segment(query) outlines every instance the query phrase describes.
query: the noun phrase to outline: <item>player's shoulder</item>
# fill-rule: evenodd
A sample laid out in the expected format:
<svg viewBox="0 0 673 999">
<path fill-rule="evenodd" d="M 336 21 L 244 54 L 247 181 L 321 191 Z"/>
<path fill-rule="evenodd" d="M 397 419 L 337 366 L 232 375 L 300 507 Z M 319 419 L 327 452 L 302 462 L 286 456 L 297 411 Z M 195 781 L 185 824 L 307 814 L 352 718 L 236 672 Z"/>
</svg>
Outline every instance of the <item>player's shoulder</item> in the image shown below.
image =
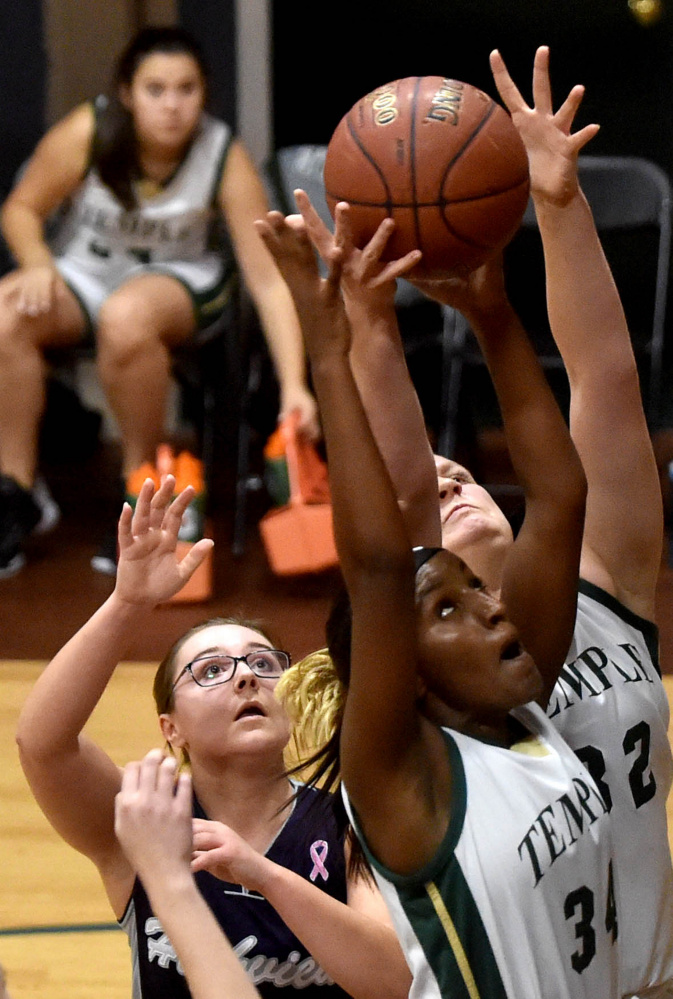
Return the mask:
<svg viewBox="0 0 673 999">
<path fill-rule="evenodd" d="M 582 553 L 580 568 L 580 577 L 582 582 L 606 595 L 623 609 L 644 621 L 655 622 L 656 600 L 656 583 L 639 579 L 631 580 L 622 580 L 608 570 L 603 561 L 584 547 Z"/>
</svg>

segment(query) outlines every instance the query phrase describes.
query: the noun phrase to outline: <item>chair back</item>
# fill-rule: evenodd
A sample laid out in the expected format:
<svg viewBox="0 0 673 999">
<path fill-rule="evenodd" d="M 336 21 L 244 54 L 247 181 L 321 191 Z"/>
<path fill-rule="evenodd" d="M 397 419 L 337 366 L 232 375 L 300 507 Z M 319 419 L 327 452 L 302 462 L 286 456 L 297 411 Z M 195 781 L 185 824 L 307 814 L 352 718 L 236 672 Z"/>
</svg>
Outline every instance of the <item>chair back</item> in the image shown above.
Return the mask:
<svg viewBox="0 0 673 999">
<path fill-rule="evenodd" d="M 331 228 L 333 223 L 325 197 L 323 175 L 327 146 L 315 144 L 299 144 L 278 149 L 265 166 L 265 174 L 271 206 L 287 215 L 297 212 L 293 194 L 295 189 L 300 188 L 306 191 L 313 205 L 323 221 Z"/>
</svg>

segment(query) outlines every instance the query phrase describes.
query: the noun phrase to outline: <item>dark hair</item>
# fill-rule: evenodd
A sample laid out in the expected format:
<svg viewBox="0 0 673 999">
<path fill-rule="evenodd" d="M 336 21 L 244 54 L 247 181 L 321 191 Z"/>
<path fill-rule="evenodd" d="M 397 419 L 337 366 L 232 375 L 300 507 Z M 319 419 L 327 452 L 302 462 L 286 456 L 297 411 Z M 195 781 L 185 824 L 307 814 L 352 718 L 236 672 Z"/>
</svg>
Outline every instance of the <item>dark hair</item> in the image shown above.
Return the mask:
<svg viewBox="0 0 673 999">
<path fill-rule="evenodd" d="M 96 167 L 101 178 L 127 210 L 133 209 L 137 204 L 132 182 L 141 176 L 137 155 L 136 139 L 132 115 L 120 99 L 120 89 L 131 85 L 136 72 L 143 61 L 153 53 L 170 54 L 185 54 L 192 57 L 198 66 L 207 92 L 208 70 L 200 45 L 194 37 L 181 27 L 148 26 L 137 33 L 118 58 L 113 75 L 111 92 L 104 105 L 96 108 L 96 132 L 92 152 L 91 165 Z"/>
<path fill-rule="evenodd" d="M 352 828 L 338 788 L 341 778 L 340 743 L 344 701 L 350 677 L 350 655 L 352 624 L 351 602 L 347 590 L 343 584 L 334 600 L 326 625 L 327 649 L 309 656 L 304 661 L 310 666 L 312 660 L 318 668 L 324 667 L 327 652 L 337 681 L 343 692 L 339 695 L 340 707 L 333 719 L 333 731 L 322 747 L 288 771 L 288 776 L 304 774 L 308 771 L 310 775 L 306 781 L 308 787 L 319 787 L 332 794 L 334 812 L 339 830 L 343 832 L 349 848 L 348 873 L 351 878 L 361 877 L 372 883 L 373 876 L 364 851 Z M 323 678 L 317 682 L 334 686 Z M 295 667 L 301 670 L 302 662 Z"/>
</svg>

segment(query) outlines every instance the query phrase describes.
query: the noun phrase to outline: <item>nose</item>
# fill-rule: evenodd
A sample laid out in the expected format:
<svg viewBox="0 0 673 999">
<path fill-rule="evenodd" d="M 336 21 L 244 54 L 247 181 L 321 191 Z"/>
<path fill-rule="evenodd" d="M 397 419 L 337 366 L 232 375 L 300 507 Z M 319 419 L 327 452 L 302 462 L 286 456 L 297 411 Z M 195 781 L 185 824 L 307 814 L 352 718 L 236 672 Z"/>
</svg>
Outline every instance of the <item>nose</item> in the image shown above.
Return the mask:
<svg viewBox="0 0 673 999">
<path fill-rule="evenodd" d="M 494 594 L 483 591 L 475 591 L 475 595 L 478 599 L 477 612 L 480 618 L 489 628 L 493 628 L 506 619 L 506 614 L 504 606 L 499 596 Z"/>
<path fill-rule="evenodd" d="M 258 683 L 258 678 L 244 661 L 239 661 L 237 664 L 236 673 L 234 679 L 235 690 L 243 690 L 248 686 L 255 687 Z"/>
<path fill-rule="evenodd" d="M 170 88 L 166 88 L 164 95 L 164 102 L 165 106 L 171 109 L 175 109 L 179 106 L 180 100 L 178 93 Z"/>
<path fill-rule="evenodd" d="M 438 478 L 438 489 L 440 502 L 454 495 L 458 495 L 462 492 L 462 487 L 461 483 L 453 479 L 440 476 Z"/>
</svg>

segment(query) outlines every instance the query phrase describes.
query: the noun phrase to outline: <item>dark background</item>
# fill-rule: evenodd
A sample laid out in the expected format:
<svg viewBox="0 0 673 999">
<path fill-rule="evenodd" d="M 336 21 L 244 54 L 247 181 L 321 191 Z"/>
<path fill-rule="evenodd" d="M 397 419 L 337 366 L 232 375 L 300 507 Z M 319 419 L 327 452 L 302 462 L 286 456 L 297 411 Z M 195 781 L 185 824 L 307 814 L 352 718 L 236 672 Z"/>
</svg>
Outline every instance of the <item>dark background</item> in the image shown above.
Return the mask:
<svg viewBox="0 0 673 999">
<path fill-rule="evenodd" d="M 673 9 L 664 8 L 658 22 L 646 28 L 638 22 L 625 0 L 422 0 L 414 3 L 403 0 L 366 4 L 347 0 L 332 7 L 308 3 L 290 4 L 280 1 L 273 4 L 275 122 L 277 146 L 307 141 L 325 142 L 344 113 L 359 97 L 385 82 L 410 75 L 444 75 L 469 82 L 496 97 L 487 59 L 491 49 L 498 47 L 525 96 L 530 97 L 533 55 L 538 44 L 550 45 L 553 86 L 557 99 L 563 98 L 573 84 L 582 83 L 588 90 L 578 123 L 600 122 L 602 130 L 591 146 L 592 152 L 648 156 L 673 173 Z"/>
</svg>

